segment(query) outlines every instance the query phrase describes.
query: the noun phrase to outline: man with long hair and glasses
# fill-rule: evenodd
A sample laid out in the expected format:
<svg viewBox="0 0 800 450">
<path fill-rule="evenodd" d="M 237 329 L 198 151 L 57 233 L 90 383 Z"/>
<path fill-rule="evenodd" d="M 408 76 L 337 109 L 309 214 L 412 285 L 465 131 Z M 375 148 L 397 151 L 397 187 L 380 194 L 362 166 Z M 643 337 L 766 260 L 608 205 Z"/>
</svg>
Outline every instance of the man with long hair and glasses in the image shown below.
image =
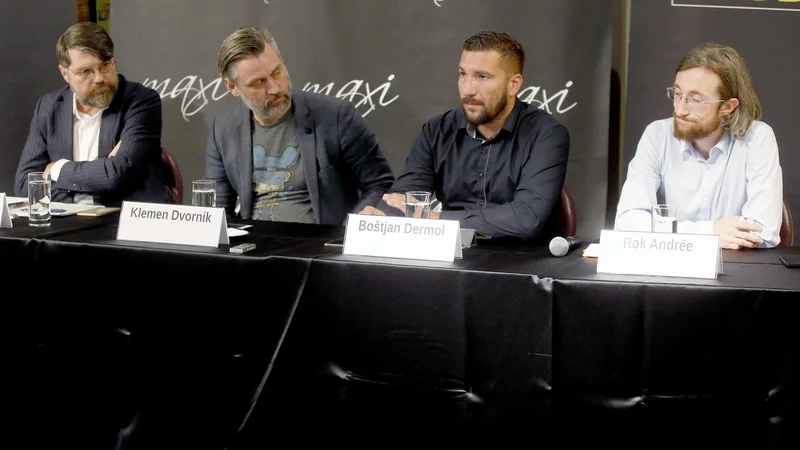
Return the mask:
<svg viewBox="0 0 800 450">
<path fill-rule="evenodd" d="M 118 74 L 112 39 L 100 25 L 90 22 L 81 22 L 70 27 L 59 37 L 56 48 L 60 73 L 67 85 L 38 99 L 16 175 L 15 190 L 17 195 L 26 196 L 28 188 L 27 173 L 44 171 L 50 173 L 52 183 L 52 201 L 119 206 L 123 200 L 167 203 L 170 197 L 163 183 L 164 176 L 161 164 L 161 137 L 162 123 L 161 100 L 157 92 Z"/>
<path fill-rule="evenodd" d="M 705 43 L 694 48 L 681 60 L 677 68 L 674 84 L 665 91 L 674 108 L 673 117 L 653 122 L 647 127 L 631 162 L 617 209 L 615 229 L 629 231 L 651 231 L 651 208 L 659 203 L 676 206 L 679 233 L 718 234 L 721 247 L 729 249 L 774 247 L 779 244 L 783 202 L 782 177 L 777 143 L 772 128 L 760 120 L 762 109 L 743 58 L 733 48 L 713 43 Z"/>
</svg>

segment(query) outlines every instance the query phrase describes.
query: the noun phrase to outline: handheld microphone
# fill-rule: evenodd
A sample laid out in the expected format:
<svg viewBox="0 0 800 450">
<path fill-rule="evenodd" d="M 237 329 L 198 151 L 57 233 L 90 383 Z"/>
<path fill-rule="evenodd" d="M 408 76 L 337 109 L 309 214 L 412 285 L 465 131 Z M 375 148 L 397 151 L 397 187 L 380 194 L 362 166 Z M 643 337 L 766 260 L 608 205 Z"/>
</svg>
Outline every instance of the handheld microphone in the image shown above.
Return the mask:
<svg viewBox="0 0 800 450">
<path fill-rule="evenodd" d="M 551 240 L 549 244 L 549 249 L 552 255 L 557 257 L 561 257 L 567 254 L 571 250 L 581 244 L 581 240 L 573 236 L 569 236 L 565 238 L 563 237 L 556 237 Z"/>
</svg>

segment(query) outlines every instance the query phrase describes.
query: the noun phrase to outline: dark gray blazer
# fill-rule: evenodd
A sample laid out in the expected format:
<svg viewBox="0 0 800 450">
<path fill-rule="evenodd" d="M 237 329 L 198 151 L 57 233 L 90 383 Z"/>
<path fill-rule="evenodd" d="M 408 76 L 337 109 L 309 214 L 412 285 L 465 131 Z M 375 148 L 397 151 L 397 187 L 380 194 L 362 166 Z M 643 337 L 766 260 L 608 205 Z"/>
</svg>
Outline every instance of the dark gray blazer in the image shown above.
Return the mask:
<svg viewBox="0 0 800 450">
<path fill-rule="evenodd" d="M 76 193 L 92 194 L 99 197 L 99 201 L 105 206 L 119 206 L 123 200 L 164 203 L 170 200 L 162 181 L 164 179 L 161 164 L 161 137 L 162 123 L 161 100 L 157 92 L 138 83 L 132 82 L 119 75 L 118 91 L 109 107 L 102 114 L 98 150 L 98 160 L 85 162 L 73 162 L 73 93 L 68 86 L 42 96 L 37 102 L 28 137 L 21 156 L 15 179 L 15 193 L 19 196 L 27 196 L 27 176 L 29 172 L 43 171 L 48 163 L 64 159 L 71 160 L 61 168 L 58 181 L 52 183 L 52 200 L 70 203 Z M 121 139 L 122 143 L 115 157 L 106 157 Z"/>
<path fill-rule="evenodd" d="M 394 178 L 387 160 L 380 151 L 377 139 L 351 103 L 337 98 L 315 93 L 293 90 L 292 99 L 295 110 L 296 131 L 303 169 L 316 221 L 321 224 L 343 224 L 349 212 L 357 213 L 367 205 L 373 206 L 392 185 Z M 242 106 L 214 119 L 210 129 L 207 148 L 205 178 L 216 181 L 217 196 L 216 203 L 218 207 L 224 207 L 229 215 L 233 215 L 238 195 L 240 203 L 240 217 L 246 219 L 251 217 L 253 202 L 253 168 L 251 111 Z"/>
</svg>

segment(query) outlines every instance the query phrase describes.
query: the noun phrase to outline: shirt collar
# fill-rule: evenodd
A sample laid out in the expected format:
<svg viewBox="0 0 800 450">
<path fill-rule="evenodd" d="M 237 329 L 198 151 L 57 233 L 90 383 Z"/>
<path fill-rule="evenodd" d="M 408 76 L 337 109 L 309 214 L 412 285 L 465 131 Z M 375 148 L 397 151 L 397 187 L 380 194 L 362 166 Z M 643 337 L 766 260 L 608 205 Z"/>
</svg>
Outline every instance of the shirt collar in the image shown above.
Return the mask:
<svg viewBox="0 0 800 450">
<path fill-rule="evenodd" d="M 730 148 L 733 143 L 733 139 L 727 131 L 725 131 L 719 140 L 711 150 L 709 154 L 713 153 L 716 149 L 723 155 L 727 154 L 730 150 Z M 695 151 L 690 141 L 681 140 L 679 142 L 679 150 L 685 160 L 694 154 Z"/>
<path fill-rule="evenodd" d="M 493 136 L 486 139 L 487 140 L 491 140 L 498 136 L 503 129 L 513 134 L 516 128 L 523 102 L 517 98 L 515 100 L 515 104 L 510 114 L 509 114 L 500 130 Z M 475 139 L 480 139 L 476 127 L 473 127 L 472 124 L 467 121 L 462 107 L 458 109 L 460 124 L 459 128 L 466 130 L 467 134 Z"/>
</svg>

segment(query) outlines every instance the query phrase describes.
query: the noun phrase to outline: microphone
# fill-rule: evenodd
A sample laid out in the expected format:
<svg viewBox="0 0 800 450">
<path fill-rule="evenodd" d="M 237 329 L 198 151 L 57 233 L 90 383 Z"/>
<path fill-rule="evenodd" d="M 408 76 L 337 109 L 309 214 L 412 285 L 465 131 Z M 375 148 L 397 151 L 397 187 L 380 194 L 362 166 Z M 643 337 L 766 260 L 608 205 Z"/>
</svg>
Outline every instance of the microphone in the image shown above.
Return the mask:
<svg viewBox="0 0 800 450">
<path fill-rule="evenodd" d="M 573 236 L 569 236 L 565 238 L 563 237 L 556 237 L 551 240 L 549 244 L 549 249 L 552 255 L 557 257 L 561 257 L 567 254 L 571 250 L 581 244 L 581 240 Z"/>
</svg>

